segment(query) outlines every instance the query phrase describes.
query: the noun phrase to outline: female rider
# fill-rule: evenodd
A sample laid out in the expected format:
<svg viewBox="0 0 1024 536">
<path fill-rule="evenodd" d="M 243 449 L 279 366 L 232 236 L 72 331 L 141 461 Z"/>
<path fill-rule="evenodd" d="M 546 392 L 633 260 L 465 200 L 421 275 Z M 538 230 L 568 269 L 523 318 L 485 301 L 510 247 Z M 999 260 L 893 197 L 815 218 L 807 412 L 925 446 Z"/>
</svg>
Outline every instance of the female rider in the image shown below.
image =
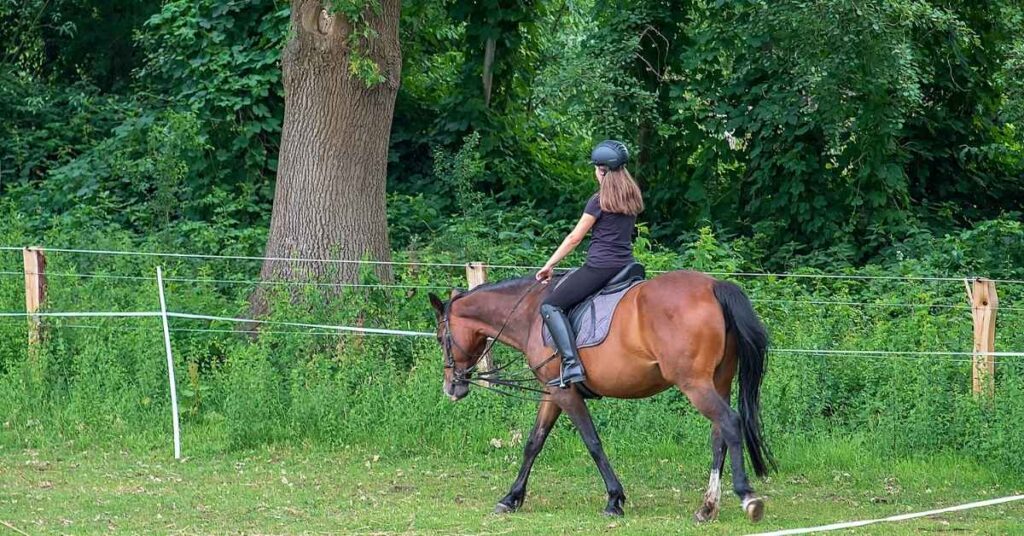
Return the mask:
<svg viewBox="0 0 1024 536">
<path fill-rule="evenodd" d="M 599 192 L 590 198 L 579 221 L 543 267 L 536 275 L 536 279 L 546 283 L 552 276 L 554 267 L 580 243 L 589 231 L 593 232 L 585 263 L 552 291 L 539 307 L 542 317 L 562 358 L 561 377 L 549 383 L 563 388 L 584 380 L 584 370 L 579 360 L 575 334 L 566 312 L 592 294 L 598 291 L 626 265 L 635 262 L 632 252 L 636 216 L 645 208 L 639 187 L 625 167 L 629 154 L 624 144 L 614 140 L 606 140 L 597 145 L 591 154 L 591 162 L 595 167 L 595 177 L 599 184 Z"/>
</svg>

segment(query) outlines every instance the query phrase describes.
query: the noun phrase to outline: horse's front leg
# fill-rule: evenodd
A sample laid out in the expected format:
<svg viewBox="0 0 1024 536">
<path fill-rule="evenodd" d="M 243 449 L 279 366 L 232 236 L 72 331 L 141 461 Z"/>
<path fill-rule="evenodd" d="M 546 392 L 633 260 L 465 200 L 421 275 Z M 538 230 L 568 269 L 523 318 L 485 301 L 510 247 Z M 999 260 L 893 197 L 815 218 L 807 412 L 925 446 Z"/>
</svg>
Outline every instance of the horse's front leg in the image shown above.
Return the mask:
<svg viewBox="0 0 1024 536">
<path fill-rule="evenodd" d="M 587 448 L 597 465 L 606 486 L 608 497 L 608 502 L 604 512 L 607 515 L 619 516 L 623 515 L 623 505 L 626 499 L 621 483 L 615 474 L 605 453 L 586 404 L 577 390 L 573 388 L 568 390 L 557 390 L 556 401 L 568 415 L 580 433 Z"/>
<path fill-rule="evenodd" d="M 525 444 L 523 462 L 518 475 L 508 494 L 499 501 L 495 508 L 495 513 L 508 513 L 517 510 L 522 504 L 525 498 L 527 482 L 535 459 L 541 450 L 550 431 L 562 411 L 558 405 L 548 400 L 544 400 L 539 405 L 536 423 Z"/>
</svg>

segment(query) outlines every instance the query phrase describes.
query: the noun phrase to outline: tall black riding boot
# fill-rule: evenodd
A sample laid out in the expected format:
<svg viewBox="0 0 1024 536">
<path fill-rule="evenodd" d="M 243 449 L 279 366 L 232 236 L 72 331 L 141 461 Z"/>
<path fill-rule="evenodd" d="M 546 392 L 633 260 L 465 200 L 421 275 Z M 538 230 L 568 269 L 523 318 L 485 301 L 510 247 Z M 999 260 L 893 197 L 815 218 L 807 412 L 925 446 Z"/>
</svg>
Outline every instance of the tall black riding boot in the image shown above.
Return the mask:
<svg viewBox="0 0 1024 536">
<path fill-rule="evenodd" d="M 541 306 L 542 317 L 551 334 L 557 349 L 562 358 L 560 378 L 550 381 L 549 385 L 565 388 L 571 383 L 581 382 L 585 379 L 583 367 L 579 360 L 576 344 L 576 335 L 571 324 L 564 311 L 557 307 L 545 304 Z"/>
</svg>

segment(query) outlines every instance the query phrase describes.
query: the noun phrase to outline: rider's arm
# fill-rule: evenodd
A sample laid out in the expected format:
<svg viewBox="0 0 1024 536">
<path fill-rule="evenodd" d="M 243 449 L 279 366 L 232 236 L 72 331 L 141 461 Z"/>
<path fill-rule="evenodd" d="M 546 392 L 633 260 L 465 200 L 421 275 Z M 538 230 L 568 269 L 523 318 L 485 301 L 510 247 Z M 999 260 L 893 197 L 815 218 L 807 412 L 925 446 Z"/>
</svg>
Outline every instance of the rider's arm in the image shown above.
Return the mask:
<svg viewBox="0 0 1024 536">
<path fill-rule="evenodd" d="M 570 253 L 581 243 L 583 239 L 590 230 L 596 221 L 595 215 L 583 214 L 573 230 L 567 235 L 561 244 L 549 259 L 544 268 L 547 269 L 553 268 L 566 256 Z"/>
</svg>

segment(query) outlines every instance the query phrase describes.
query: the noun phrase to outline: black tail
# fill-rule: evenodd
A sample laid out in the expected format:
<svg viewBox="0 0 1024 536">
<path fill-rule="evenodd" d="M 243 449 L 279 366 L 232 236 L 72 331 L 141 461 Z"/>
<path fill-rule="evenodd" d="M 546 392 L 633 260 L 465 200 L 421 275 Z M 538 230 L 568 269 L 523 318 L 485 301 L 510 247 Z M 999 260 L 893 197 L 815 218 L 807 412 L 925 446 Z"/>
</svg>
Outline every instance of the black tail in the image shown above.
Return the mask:
<svg viewBox="0 0 1024 536">
<path fill-rule="evenodd" d="M 714 293 L 723 311 L 727 333 L 731 332 L 736 336 L 739 366 L 739 412 L 743 436 L 756 476 L 764 476 L 770 471 L 776 469 L 776 464 L 762 436 L 759 414 L 760 410 L 759 401 L 761 384 L 765 373 L 768 344 L 768 334 L 753 308 L 750 301 L 738 285 L 726 281 L 716 281 L 713 288 Z"/>
</svg>

